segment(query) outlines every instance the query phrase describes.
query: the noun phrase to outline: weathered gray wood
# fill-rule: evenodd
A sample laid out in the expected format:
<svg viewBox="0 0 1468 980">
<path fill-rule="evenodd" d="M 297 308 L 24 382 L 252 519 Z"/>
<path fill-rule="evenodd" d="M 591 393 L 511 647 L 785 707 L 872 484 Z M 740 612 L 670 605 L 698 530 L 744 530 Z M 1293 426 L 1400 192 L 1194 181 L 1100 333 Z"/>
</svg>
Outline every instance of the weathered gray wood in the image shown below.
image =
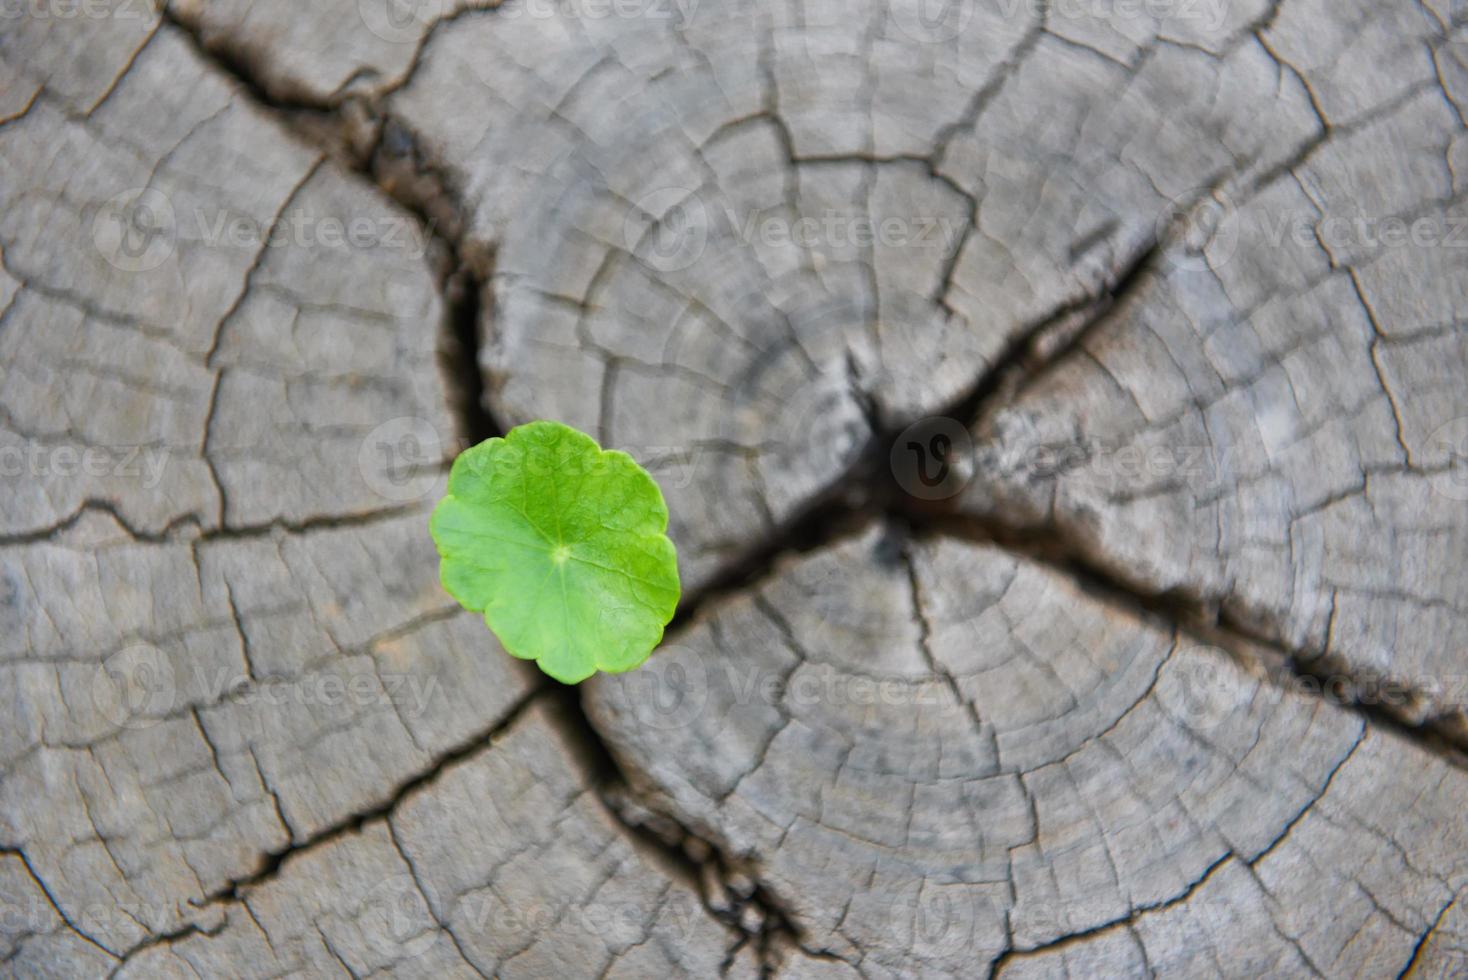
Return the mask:
<svg viewBox="0 0 1468 980">
<path fill-rule="evenodd" d="M 1463 772 L 1319 700 L 1251 675 L 1227 654 L 1146 615 L 1090 597 L 1063 576 L 993 548 L 945 541 L 904 547 L 876 526 L 858 538 L 792 563 L 759 591 L 715 609 L 640 673 L 593 681 L 590 714 L 649 805 L 714 840 L 792 916 L 807 950 L 832 952 L 870 976 L 921 972 L 965 977 L 997 958 L 1002 972 L 1048 969 L 1063 957 L 1073 971 L 1135 973 L 1148 963 L 1162 975 L 1290 975 L 1314 967 L 1328 975 L 1372 975 L 1399 970 L 1464 886 L 1460 822 L 1453 817 L 1468 786 Z"/>
<path fill-rule="evenodd" d="M 696 4 L 264 3 L 107 0 L 67 17 L 33 4 L 0 34 L 0 465 L 0 582 L 0 894 L 0 973 L 24 976 L 1080 976 L 1456 976 L 1468 968 L 1462 759 L 1401 719 L 1452 735 L 1464 709 L 1465 390 L 1463 205 L 1468 67 L 1462 10 L 1446 0 L 1063 5 L 981 0 L 926 20 L 919 4 Z M 959 496 L 823 537 L 704 604 L 644 669 L 584 687 L 585 718 L 442 593 L 425 522 L 448 460 L 482 421 L 458 415 L 451 323 L 475 277 L 488 277 L 479 326 L 486 405 L 501 423 L 559 417 L 640 458 L 663 483 L 690 595 L 772 544 L 817 500 L 883 496 L 869 467 L 907 423 L 985 394 Z M 1281 667 L 1290 659 L 1358 685 L 1341 703 Z M 1379 676 L 1408 689 L 1403 704 L 1373 701 Z"/>
<path fill-rule="evenodd" d="M 1434 72 L 1433 57 L 1450 58 L 1454 49 L 1421 11 L 1376 7 L 1348 42 L 1352 51 L 1399 51 L 1390 75 L 1344 71 L 1303 5 L 1287 4 L 1264 37 L 1285 78 L 1303 78 L 1315 93 L 1323 130 L 1296 162 L 1224 197 L 1217 230 L 1198 253 L 1166 252 L 1112 317 L 1014 400 L 995 404 L 978 429 L 977 477 L 962 505 L 967 511 L 1015 528 L 1051 527 L 1088 561 L 1150 593 L 1186 595 L 1242 630 L 1275 642 L 1322 671 L 1371 682 L 1374 677 L 1412 692 L 1395 710 L 1414 721 L 1435 720 L 1464 729 L 1468 582 L 1455 559 L 1468 545 L 1463 460 L 1468 414 L 1462 377 L 1468 358 L 1462 325 L 1468 267 L 1468 218 L 1454 161 L 1464 144 L 1461 114 Z M 1398 50 L 1398 30 L 1420 41 Z"/>
<path fill-rule="evenodd" d="M 689 886 L 671 881 L 659 855 L 629 838 L 597 799 L 551 711 L 536 704 L 515 720 L 500 738 L 441 772 L 432 783 L 407 795 L 389 815 L 288 859 L 275 875 L 224 904 L 224 925 L 214 934 L 191 936 L 135 955 L 119 976 L 225 975 L 269 977 L 285 973 L 417 976 L 714 975 L 734 937 L 706 914 Z"/>
<path fill-rule="evenodd" d="M 5 77 L 31 86 L 0 128 L 0 154 L 6 162 L 1 386 L 6 439 L 29 472 L 6 475 L 0 565 L 0 688 L 9 707 L 0 743 L 0 844 L 3 848 L 4 973 L 25 976 L 147 976 L 373 973 L 537 976 L 559 959 L 573 974 L 595 960 L 612 975 L 712 974 L 738 937 L 706 914 L 682 873 L 624 832 L 590 791 L 589 769 L 556 712 L 526 704 L 540 682 L 441 592 L 425 521 L 459 437 L 439 361 L 445 311 L 422 224 L 292 135 L 197 54 L 186 34 L 150 20 L 150 37 L 29 19 L 5 40 Z M 107 201 L 126 190 L 147 188 L 157 235 L 130 253 Z M 500 858 L 454 848 L 470 826 L 496 842 Z M 114 465 L 84 474 L 57 451 Z M 484 792 L 501 800 L 498 825 L 485 824 Z M 364 223 L 362 241 L 322 234 Z"/>
<path fill-rule="evenodd" d="M 511 422 L 548 414 L 591 429 L 649 461 L 668 491 L 686 579 L 697 584 L 753 537 L 765 536 L 854 463 L 873 431 L 949 405 L 1032 324 L 1101 294 L 1154 240 L 1170 207 L 1277 167 L 1319 134 L 1305 86 L 1282 70 L 1241 21 L 1191 39 L 1219 52 L 1159 43 L 1130 69 L 1043 31 L 1031 5 L 965 4 L 963 31 L 941 43 L 928 43 L 909 8 L 873 7 L 856 18 L 835 9 L 721 6 L 688 17 L 573 19 L 466 17 L 434 34 L 413 80 L 387 102 L 467 193 L 470 235 L 497 247 L 494 335 L 484 354 L 492 404 Z M 786 236 L 804 228 L 810 242 L 801 248 Z"/>
</svg>

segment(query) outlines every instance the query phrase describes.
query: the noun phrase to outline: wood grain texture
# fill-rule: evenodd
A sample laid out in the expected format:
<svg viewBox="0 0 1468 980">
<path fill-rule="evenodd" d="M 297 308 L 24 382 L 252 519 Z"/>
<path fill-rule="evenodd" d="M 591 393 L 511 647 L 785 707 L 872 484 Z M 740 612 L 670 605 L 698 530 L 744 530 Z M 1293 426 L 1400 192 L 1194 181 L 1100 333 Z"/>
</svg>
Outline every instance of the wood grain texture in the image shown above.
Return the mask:
<svg viewBox="0 0 1468 980">
<path fill-rule="evenodd" d="M 1375 975 L 1404 968 L 1420 939 L 1463 889 L 1465 868 L 1453 816 L 1466 788 L 1463 772 L 1352 715 L 1242 669 L 1234 658 L 1145 613 L 1090 596 L 1062 575 L 985 545 L 894 541 L 892 529 L 874 527 L 859 537 L 790 564 L 756 592 L 713 610 L 640 674 L 596 680 L 591 687 L 590 714 L 649 805 L 717 842 L 787 910 L 805 948 L 831 953 L 869 975 L 967 975 L 993 961 L 1000 972 L 1222 974 Z"/>
<path fill-rule="evenodd" d="M 1466 970 L 1468 487 L 1468 293 L 1468 22 L 1450 0 L 1182 0 L 1146 5 L 963 0 L 938 12 L 912 0 L 849 6 L 740 0 L 270 2 L 91 0 L 66 17 L 51 0 L 6 10 L 0 33 L 0 927 L 0 976 L 323 977 L 1462 976 Z M 563 690 L 512 658 L 441 590 L 426 521 L 451 458 L 469 441 L 533 418 L 561 418 L 648 465 L 668 496 L 687 602 L 664 647 L 639 671 Z M 935 430 L 954 443 L 942 492 L 914 477 L 938 464 Z"/>
</svg>

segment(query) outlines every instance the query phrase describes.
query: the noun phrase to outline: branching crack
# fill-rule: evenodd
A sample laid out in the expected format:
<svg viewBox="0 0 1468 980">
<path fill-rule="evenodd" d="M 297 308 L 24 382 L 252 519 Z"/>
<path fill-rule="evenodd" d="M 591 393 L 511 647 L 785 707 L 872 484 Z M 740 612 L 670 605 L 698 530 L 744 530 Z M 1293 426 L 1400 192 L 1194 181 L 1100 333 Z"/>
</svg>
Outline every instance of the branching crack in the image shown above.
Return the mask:
<svg viewBox="0 0 1468 980">
<path fill-rule="evenodd" d="M 570 728 L 573 741 L 583 748 L 583 759 L 609 812 L 632 839 L 651 851 L 666 869 L 700 894 L 707 912 L 730 929 L 754 943 L 768 967 L 777 935 L 798 942 L 801 937 L 791 911 L 760 879 L 754 864 L 729 853 L 709 836 L 681 823 L 672 815 L 645 802 L 587 716 L 578 690 L 563 686 L 558 688 L 563 710 L 554 715 Z"/>
<path fill-rule="evenodd" d="M 429 766 L 396 786 L 381 802 L 367 809 L 347 816 L 299 840 L 294 839 L 284 848 L 264 855 L 255 872 L 234 879 L 205 897 L 199 907 L 240 901 L 247 891 L 274 877 L 286 861 L 347 835 L 359 832 L 367 824 L 389 817 L 404 799 L 417 790 L 434 782 L 445 769 L 480 752 L 518 722 L 536 699 L 546 693 L 547 687 L 543 685 L 525 694 L 503 717 L 488 728 L 436 757 Z"/>
<path fill-rule="evenodd" d="M 454 390 L 462 438 L 470 445 L 506 431 L 490 409 L 478 357 L 489 317 L 494 251 L 464 234 L 466 207 L 450 169 L 435 162 L 409 126 L 387 114 L 380 101 L 352 95 L 321 102 L 283 100 L 271 94 L 248 57 L 221 44 L 205 43 L 197 29 L 165 11 L 165 21 L 190 36 L 203 57 L 239 85 L 247 97 L 280 118 L 295 135 L 321 148 L 388 198 L 417 217 L 430 238 L 444 304 L 444 372 Z M 1149 593 L 1089 557 L 1057 528 L 1027 530 L 939 513 L 908 496 L 896 485 L 886 461 L 899 429 L 874 425 L 871 439 L 844 473 L 788 520 L 723 568 L 709 584 L 685 597 L 668 636 L 698 620 L 706 607 L 771 575 L 785 557 L 826 546 L 877 520 L 893 521 L 915 536 L 949 536 L 989 542 L 1027 557 L 1066 577 L 1109 604 L 1152 612 L 1186 633 L 1252 662 L 1262 648 L 1288 676 L 1320 680 L 1319 667 L 1194 596 Z M 436 758 L 428 768 L 398 785 L 382 802 L 265 856 L 256 870 L 212 893 L 203 904 L 239 901 L 244 892 L 272 877 L 292 857 L 389 816 L 407 795 L 435 779 L 446 767 L 471 755 L 518 720 L 536 697 L 555 697 L 565 703 L 562 715 L 586 749 L 584 764 L 620 826 L 701 892 L 712 915 L 757 943 L 765 963 L 776 936 L 801 942 L 794 912 L 759 879 L 755 865 L 639 800 L 636 788 L 588 718 L 576 691 L 547 684 L 531 692 L 490 729 Z M 1145 281 L 1163 246 L 1155 241 L 1137 251 L 1104 289 L 1065 304 L 1022 330 L 959 398 L 934 413 L 974 425 L 1085 343 Z M 1468 739 L 1438 718 L 1415 723 L 1395 710 L 1357 698 L 1338 705 L 1463 768 Z M 1172 902 L 1185 901 L 1235 854 L 1227 852 Z M 322 518 L 298 529 L 350 525 L 379 517 Z M 1132 916 L 1050 943 L 1047 949 L 1131 921 Z M 257 529 L 232 529 L 228 536 L 273 532 L 279 524 Z M 978 117 L 988 96 L 981 92 L 965 115 Z M 1010 949 L 991 964 L 995 969 L 1024 952 Z M 88 508 L 116 512 L 93 501 L 62 527 L 75 523 Z M 1322 117 L 1323 139 L 1333 131 Z"/>
</svg>

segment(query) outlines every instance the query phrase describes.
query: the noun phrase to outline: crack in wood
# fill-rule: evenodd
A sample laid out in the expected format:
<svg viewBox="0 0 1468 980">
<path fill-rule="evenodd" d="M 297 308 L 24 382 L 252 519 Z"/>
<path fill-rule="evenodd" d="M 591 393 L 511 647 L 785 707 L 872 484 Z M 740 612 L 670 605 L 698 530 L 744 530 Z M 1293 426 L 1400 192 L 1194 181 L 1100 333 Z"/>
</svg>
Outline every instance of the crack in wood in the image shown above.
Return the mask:
<svg viewBox="0 0 1468 980">
<path fill-rule="evenodd" d="M 1110 605 L 1149 611 L 1203 642 L 1221 646 L 1248 663 L 1261 647 L 1274 655 L 1274 667 L 1298 678 L 1326 679 L 1308 658 L 1253 632 L 1233 615 L 1183 593 L 1152 594 L 1095 562 L 1054 528 L 1026 530 L 954 515 L 906 496 L 886 468 L 897 427 L 878 425 L 868 404 L 873 434 L 852 466 L 761 541 L 724 565 L 708 585 L 685 597 L 667 633 L 671 637 L 700 620 L 707 609 L 771 576 L 790 556 L 824 548 L 877 521 L 890 521 L 914 536 L 949 536 L 992 543 L 1056 570 Z M 190 37 L 201 54 L 302 139 L 321 146 L 382 194 L 414 214 L 434 243 L 445 310 L 444 370 L 455 392 L 455 412 L 464 439 L 474 444 L 505 431 L 489 407 L 478 355 L 493 311 L 489 309 L 495 255 L 464 239 L 464 201 L 444 168 L 429 160 L 410 127 L 384 113 L 379 102 L 337 95 L 323 102 L 270 95 L 252 59 L 223 42 L 206 44 L 197 30 L 166 11 L 164 20 Z M 959 397 L 936 413 L 972 428 L 1101 330 L 1146 278 L 1160 250 L 1155 242 L 1138 251 L 1104 290 L 1067 303 L 1020 332 Z M 430 767 L 402 783 L 380 804 L 335 822 L 307 839 L 265 856 L 256 871 L 211 894 L 205 904 L 241 900 L 244 891 L 267 880 L 295 855 L 389 817 L 401 801 L 455 762 L 480 751 L 541 696 L 557 698 L 585 751 L 583 762 L 605 798 L 638 794 L 589 719 L 576 692 L 544 685 L 527 695 L 490 730 L 437 757 Z M 732 928 L 751 933 L 767 961 L 769 945 L 778 934 L 800 941 L 793 917 L 758 878 L 704 837 L 679 824 L 665 834 L 627 817 L 627 807 L 607 804 L 629 836 L 657 851 L 684 878 L 699 886 L 709 867 L 717 868 L 719 883 L 729 894 L 747 893 L 725 910 L 708 910 Z M 1414 725 L 1397 712 L 1358 699 L 1340 706 L 1462 768 L 1467 741 L 1434 718 Z M 237 537 L 361 524 L 378 518 L 374 515 L 228 530 L 216 536 Z M 0 544 L 45 540 L 96 509 L 127 525 L 109 504 L 91 501 L 57 528 Z M 1176 901 L 1183 901 L 1234 855 L 1230 852 L 1213 864 Z M 166 943 L 203 929 L 193 925 L 145 941 L 144 946 Z M 1120 924 L 1111 922 L 1045 944 L 1048 949 Z M 412 77 L 427 42 L 425 38 L 401 83 Z M 1277 4 L 1254 29 L 1263 31 L 1278 13 Z M 743 915 L 750 908 L 761 924 L 748 930 Z M 183 524 L 155 537 L 169 541 Z M 1408 969 L 1432 932 L 1421 937 Z M 997 971 L 1012 948 L 990 965 Z"/>
</svg>

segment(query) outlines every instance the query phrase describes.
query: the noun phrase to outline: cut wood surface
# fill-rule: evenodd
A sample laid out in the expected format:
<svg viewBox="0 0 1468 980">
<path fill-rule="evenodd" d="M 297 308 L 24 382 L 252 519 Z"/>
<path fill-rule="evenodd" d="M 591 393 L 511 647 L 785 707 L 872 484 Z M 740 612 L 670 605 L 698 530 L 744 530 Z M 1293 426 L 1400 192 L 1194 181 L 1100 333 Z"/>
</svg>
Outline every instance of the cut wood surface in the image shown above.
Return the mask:
<svg viewBox="0 0 1468 980">
<path fill-rule="evenodd" d="M 1468 311 L 1468 8 L 1451 0 L 1162 0 L 1156 3 L 896 0 L 852 6 L 741 0 L 330 0 L 32 0 L 0 10 L 0 778 L 0 975 L 47 977 L 1468 976 Z M 668 497 L 684 606 L 646 667 L 565 689 L 512 657 L 442 590 L 426 521 L 459 449 L 538 417 L 571 423 L 647 465 Z"/>
</svg>

